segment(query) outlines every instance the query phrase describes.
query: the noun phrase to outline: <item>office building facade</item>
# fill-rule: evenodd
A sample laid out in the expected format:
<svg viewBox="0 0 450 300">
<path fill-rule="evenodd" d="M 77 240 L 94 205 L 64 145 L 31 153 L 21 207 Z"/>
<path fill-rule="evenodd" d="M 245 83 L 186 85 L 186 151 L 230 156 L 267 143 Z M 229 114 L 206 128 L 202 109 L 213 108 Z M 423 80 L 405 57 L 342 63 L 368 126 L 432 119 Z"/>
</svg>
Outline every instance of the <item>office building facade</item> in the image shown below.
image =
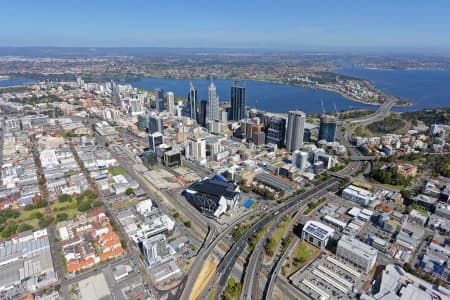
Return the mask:
<svg viewBox="0 0 450 300">
<path fill-rule="evenodd" d="M 336 253 L 337 256 L 342 259 L 346 262 L 355 266 L 362 271 L 367 274 L 375 265 L 377 258 L 378 251 L 374 248 L 364 243 L 353 237 L 343 235 L 339 241 L 338 241 Z"/>
<path fill-rule="evenodd" d="M 308 158 L 309 154 L 306 152 L 298 150 L 295 150 L 293 153 L 293 159 L 295 164 L 297 168 L 303 171 L 303 170 L 307 168 L 308 164 Z"/>
<path fill-rule="evenodd" d="M 321 249 L 325 248 L 329 240 L 334 234 L 334 229 L 326 225 L 316 221 L 307 221 L 302 230 L 301 239 Z"/>
<path fill-rule="evenodd" d="M 167 248 L 166 239 L 165 235 L 159 234 L 143 241 L 142 244 L 143 253 L 149 266 L 152 267 L 160 264 L 170 258 L 170 254 Z"/>
<path fill-rule="evenodd" d="M 148 117 L 148 131 L 150 134 L 153 133 L 158 132 L 163 133 L 163 121 L 161 117 L 154 115 L 152 115 Z"/>
<path fill-rule="evenodd" d="M 254 133 L 253 131 L 252 141 L 255 145 L 259 146 L 265 144 L 265 133 L 262 131 L 255 131 Z"/>
<path fill-rule="evenodd" d="M 156 110 L 158 111 L 162 111 L 165 109 L 164 102 L 164 93 L 163 89 L 158 88 L 156 89 L 155 90 L 155 102 Z"/>
<path fill-rule="evenodd" d="M 288 116 L 288 121 L 286 137 L 286 149 L 291 152 L 292 152 L 301 148 L 303 144 L 304 130 L 305 123 L 306 117 L 305 113 L 300 111 L 289 111 Z"/>
<path fill-rule="evenodd" d="M 190 85 L 188 97 L 188 101 L 190 116 L 191 119 L 197 121 L 197 114 L 198 98 L 197 91 L 194 86 L 192 82 L 193 81 L 190 81 Z"/>
<path fill-rule="evenodd" d="M 175 109 L 174 98 L 174 93 L 170 91 L 168 92 L 167 93 L 167 104 L 169 113 L 174 114 L 176 113 Z"/>
<path fill-rule="evenodd" d="M 245 88 L 241 83 L 240 81 L 235 81 L 232 87 L 231 88 L 231 119 L 237 121 L 244 119 L 246 115 L 246 103 Z"/>
<path fill-rule="evenodd" d="M 276 144 L 278 148 L 282 148 L 285 146 L 286 124 L 286 119 L 277 117 L 272 117 L 268 123 L 266 138 L 266 143 Z"/>
<path fill-rule="evenodd" d="M 211 83 L 208 89 L 208 98 L 207 117 L 207 121 L 211 121 L 218 120 L 220 119 L 219 112 L 219 98 L 217 95 L 216 90 L 216 86 L 212 83 Z"/>
<path fill-rule="evenodd" d="M 149 143 L 149 149 L 154 152 L 156 152 L 156 148 L 163 143 L 163 136 L 160 132 L 156 132 L 148 135 Z"/>
<path fill-rule="evenodd" d="M 328 142 L 334 142 L 335 140 L 336 131 L 337 125 L 337 121 L 335 117 L 334 116 L 326 115 L 322 115 L 320 119 L 319 140 L 325 140 Z"/>
</svg>

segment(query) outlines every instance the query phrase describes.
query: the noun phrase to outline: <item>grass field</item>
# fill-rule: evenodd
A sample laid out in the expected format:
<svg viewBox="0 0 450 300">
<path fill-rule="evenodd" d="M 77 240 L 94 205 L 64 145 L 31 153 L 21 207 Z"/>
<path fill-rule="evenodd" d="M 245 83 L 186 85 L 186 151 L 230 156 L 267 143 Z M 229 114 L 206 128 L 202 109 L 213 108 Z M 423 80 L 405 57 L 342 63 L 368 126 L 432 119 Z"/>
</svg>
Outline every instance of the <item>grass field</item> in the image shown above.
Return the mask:
<svg viewBox="0 0 450 300">
<path fill-rule="evenodd" d="M 112 176 L 121 175 L 125 174 L 125 170 L 123 168 L 119 167 L 111 167 L 110 170 Z"/>
<path fill-rule="evenodd" d="M 310 245 L 305 242 L 299 242 L 293 260 L 294 272 L 301 268 L 308 260 L 310 258 L 318 254 L 319 250 L 316 248 Z"/>
<path fill-rule="evenodd" d="M 288 217 L 279 224 L 270 238 L 268 244 L 268 253 L 272 253 L 273 254 L 268 256 L 272 256 L 276 249 L 278 248 L 281 241 L 292 219 L 291 217 Z"/>
</svg>

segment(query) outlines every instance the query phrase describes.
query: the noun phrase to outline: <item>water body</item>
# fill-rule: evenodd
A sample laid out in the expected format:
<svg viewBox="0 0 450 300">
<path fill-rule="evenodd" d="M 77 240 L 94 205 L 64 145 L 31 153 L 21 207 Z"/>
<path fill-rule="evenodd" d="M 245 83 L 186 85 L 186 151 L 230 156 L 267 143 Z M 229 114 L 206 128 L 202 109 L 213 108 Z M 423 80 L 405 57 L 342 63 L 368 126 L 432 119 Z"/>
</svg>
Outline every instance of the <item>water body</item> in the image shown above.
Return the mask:
<svg viewBox="0 0 450 300">
<path fill-rule="evenodd" d="M 323 90 L 294 86 L 278 83 L 249 80 L 243 80 L 246 90 L 246 105 L 270 112 L 282 113 L 286 113 L 290 110 L 298 109 L 310 114 L 322 112 L 321 100 L 322 100 L 325 111 L 330 113 L 335 111 L 334 104 L 338 111 L 344 110 L 363 109 L 375 109 L 378 107 L 352 101 L 336 93 Z M 137 81 L 126 82 L 138 87 L 148 89 L 163 88 L 165 92 L 172 91 L 175 95 L 187 98 L 189 87 L 189 80 L 147 77 Z M 216 79 L 214 82 L 221 101 L 229 101 L 233 80 L 223 79 Z M 199 100 L 208 99 L 208 87 L 211 81 L 206 79 L 196 79 L 192 81 L 198 92 Z"/>
<path fill-rule="evenodd" d="M 428 70 L 385 70 L 360 68 L 346 66 L 336 72 L 343 74 L 369 80 L 378 88 L 389 94 L 404 98 L 412 102 L 412 106 L 397 108 L 393 109 L 397 111 L 412 111 L 427 108 L 431 108 L 446 107 L 450 106 L 450 71 Z"/>
<path fill-rule="evenodd" d="M 17 85 L 28 84 L 33 83 L 36 81 L 32 79 L 21 78 L 17 78 L 19 79 L 14 79 L 0 80 L 0 87 L 16 86 Z"/>
</svg>

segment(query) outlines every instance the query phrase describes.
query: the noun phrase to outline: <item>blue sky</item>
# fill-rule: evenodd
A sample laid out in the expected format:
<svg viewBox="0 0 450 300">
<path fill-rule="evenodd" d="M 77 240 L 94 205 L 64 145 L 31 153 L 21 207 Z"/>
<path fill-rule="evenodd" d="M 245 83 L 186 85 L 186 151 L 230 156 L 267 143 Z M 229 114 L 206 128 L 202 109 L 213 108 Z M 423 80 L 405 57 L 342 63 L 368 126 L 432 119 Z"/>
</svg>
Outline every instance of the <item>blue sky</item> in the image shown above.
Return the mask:
<svg viewBox="0 0 450 300">
<path fill-rule="evenodd" d="M 304 1 L 300 0 L 246 1 L 161 0 L 157 1 L 145 0 L 113 1 L 92 0 L 88 1 L 5 0 L 0 2 L 0 46 L 122 46 L 189 47 L 256 48 L 303 50 L 380 50 L 433 51 L 450 50 L 450 1 L 442 0 L 427 1 L 401 0 L 364 0 Z"/>
</svg>

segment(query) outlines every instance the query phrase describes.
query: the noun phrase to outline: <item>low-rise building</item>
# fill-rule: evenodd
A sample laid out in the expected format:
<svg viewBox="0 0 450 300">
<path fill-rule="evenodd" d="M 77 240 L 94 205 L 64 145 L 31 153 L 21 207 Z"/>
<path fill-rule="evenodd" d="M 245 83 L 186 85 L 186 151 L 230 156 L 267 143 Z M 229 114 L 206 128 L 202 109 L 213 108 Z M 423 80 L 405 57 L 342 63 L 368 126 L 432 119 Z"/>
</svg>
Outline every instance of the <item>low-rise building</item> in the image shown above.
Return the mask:
<svg viewBox="0 0 450 300">
<path fill-rule="evenodd" d="M 378 251 L 374 248 L 362 242 L 355 238 L 344 235 L 338 242 L 337 246 L 336 255 L 343 259 L 347 262 L 352 264 L 362 270 L 363 272 L 368 273 L 375 265 L 377 259 Z"/>
<path fill-rule="evenodd" d="M 316 221 L 307 221 L 302 230 L 302 236 L 301 234 L 302 239 L 315 246 L 319 248 L 325 248 L 329 240 L 333 235 L 335 230 L 332 228 L 326 225 Z"/>
<path fill-rule="evenodd" d="M 342 191 L 342 197 L 345 199 L 353 201 L 366 206 L 372 201 L 374 197 L 373 194 L 369 191 L 359 187 L 353 186 L 355 185 L 350 185 Z"/>
</svg>

